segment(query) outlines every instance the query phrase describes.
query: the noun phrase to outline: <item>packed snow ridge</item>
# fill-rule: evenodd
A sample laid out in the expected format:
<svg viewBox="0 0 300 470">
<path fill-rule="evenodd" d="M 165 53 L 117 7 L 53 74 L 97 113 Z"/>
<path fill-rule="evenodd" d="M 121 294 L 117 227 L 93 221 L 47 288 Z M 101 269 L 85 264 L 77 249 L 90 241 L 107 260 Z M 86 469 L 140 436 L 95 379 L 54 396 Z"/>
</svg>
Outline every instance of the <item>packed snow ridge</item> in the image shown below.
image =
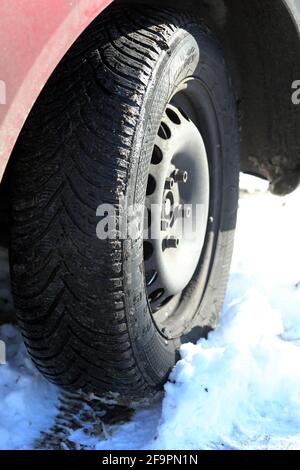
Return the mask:
<svg viewBox="0 0 300 470">
<path fill-rule="evenodd" d="M 267 193 L 265 184 L 244 176 L 241 182 L 242 189 L 237 234 L 229 287 L 219 327 L 205 340 L 200 340 L 197 345 L 187 344 L 181 348 L 181 359 L 172 372 L 162 402 L 137 411 L 131 420 L 124 424 L 106 427 L 105 437 L 89 436 L 81 429 L 69 429 L 68 438 L 78 447 L 103 449 L 300 449 L 300 251 L 298 247 L 300 232 L 298 220 L 300 197 L 299 191 L 285 198 L 278 198 Z M 5 325 L 0 330 L 0 339 L 4 339 L 7 345 L 7 364 L 0 366 L 0 449 L 19 449 L 32 447 L 42 431 L 46 431 L 54 424 L 60 392 L 40 377 L 29 360 L 21 343 L 19 334 L 13 326 Z"/>
</svg>

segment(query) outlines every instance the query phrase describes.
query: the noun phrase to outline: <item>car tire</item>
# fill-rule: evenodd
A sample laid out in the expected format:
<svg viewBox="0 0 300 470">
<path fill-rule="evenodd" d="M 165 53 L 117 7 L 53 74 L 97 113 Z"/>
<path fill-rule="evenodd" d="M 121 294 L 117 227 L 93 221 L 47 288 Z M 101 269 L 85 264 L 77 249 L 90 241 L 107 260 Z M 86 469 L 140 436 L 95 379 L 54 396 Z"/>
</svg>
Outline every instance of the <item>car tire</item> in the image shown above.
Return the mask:
<svg viewBox="0 0 300 470">
<path fill-rule="evenodd" d="M 177 360 L 180 344 L 206 336 L 217 324 L 226 289 L 232 252 L 237 209 L 239 172 L 239 135 L 234 94 L 222 50 L 213 35 L 199 18 L 184 13 L 141 6 L 124 6 L 109 8 L 83 33 L 59 65 L 45 87 L 33 109 L 15 149 L 10 176 L 12 210 L 10 259 L 13 292 L 21 331 L 33 362 L 48 380 L 68 390 L 81 390 L 107 396 L 141 397 L 155 392 L 161 388 Z M 193 272 L 188 281 L 179 279 L 182 290 L 173 297 L 152 308 L 146 277 L 145 240 L 140 231 L 135 238 L 100 238 L 98 232 L 106 212 L 99 215 L 99 207 L 106 205 L 114 207 L 117 215 L 116 235 L 121 221 L 120 198 L 125 202 L 125 208 L 145 205 L 157 139 L 160 132 L 177 132 L 177 120 L 183 122 L 194 138 L 203 141 L 208 163 L 209 193 L 204 236 L 196 263 L 189 265 Z M 165 325 L 155 318 L 162 312 L 168 319 Z M 132 219 L 142 224 L 144 215 L 140 214 Z M 194 166 L 190 164 L 191 179 Z"/>
</svg>

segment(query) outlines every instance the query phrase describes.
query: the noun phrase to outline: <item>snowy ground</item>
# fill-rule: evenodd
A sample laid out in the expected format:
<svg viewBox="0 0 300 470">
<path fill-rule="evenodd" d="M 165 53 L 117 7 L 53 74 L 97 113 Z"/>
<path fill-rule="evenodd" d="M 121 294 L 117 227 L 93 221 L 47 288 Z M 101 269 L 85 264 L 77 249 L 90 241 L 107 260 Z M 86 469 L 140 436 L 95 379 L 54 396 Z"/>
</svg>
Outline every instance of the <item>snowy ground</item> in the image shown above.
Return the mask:
<svg viewBox="0 0 300 470">
<path fill-rule="evenodd" d="M 37 373 L 27 357 L 16 329 L 10 325 L 0 326 L 0 338 L 7 343 L 7 364 L 0 367 L 0 449 L 46 448 L 141 449 L 300 449 L 300 252 L 299 248 L 300 226 L 298 219 L 300 199 L 300 191 L 283 199 L 267 194 L 265 182 L 242 177 L 241 187 L 249 191 L 242 191 L 236 242 L 230 282 L 219 328 L 197 345 L 185 345 L 181 351 L 182 359 L 175 368 L 166 387 L 163 400 L 134 412 L 127 408 L 104 407 L 96 401 L 80 403 L 76 397 L 62 396 Z M 0 312 L 8 309 L 7 292 L 3 289 L 4 275 L 0 276 Z M 6 254 L 2 249 L 0 253 L 1 273 L 5 272 Z"/>
</svg>

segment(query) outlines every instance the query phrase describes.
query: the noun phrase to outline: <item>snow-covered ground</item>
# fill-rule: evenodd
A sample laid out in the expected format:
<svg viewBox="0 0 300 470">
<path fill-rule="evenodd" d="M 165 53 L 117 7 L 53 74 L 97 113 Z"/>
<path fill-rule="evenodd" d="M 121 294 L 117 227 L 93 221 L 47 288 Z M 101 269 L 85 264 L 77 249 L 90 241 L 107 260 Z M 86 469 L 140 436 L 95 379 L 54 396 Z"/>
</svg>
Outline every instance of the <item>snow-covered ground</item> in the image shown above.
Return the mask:
<svg viewBox="0 0 300 470">
<path fill-rule="evenodd" d="M 70 409 L 69 398 L 61 397 L 56 388 L 50 385 L 37 373 L 27 357 L 18 332 L 12 325 L 0 326 L 0 336 L 7 344 L 7 364 L 0 366 L 0 449 L 17 449 L 37 447 L 116 449 L 300 449 L 300 252 L 299 248 L 300 232 L 299 212 L 300 190 L 283 199 L 267 194 L 265 182 L 243 176 L 241 183 L 242 189 L 237 234 L 230 282 L 220 325 L 217 330 L 196 345 L 185 345 L 181 351 L 182 359 L 175 368 L 166 386 L 163 400 L 138 410 L 131 415 L 131 410 L 114 410 L 96 402 L 79 406 L 74 398 L 74 419 L 64 415 L 64 409 Z M 0 250 L 0 264 L 5 264 L 5 253 Z M 118 423 L 118 413 L 123 424 Z"/>
</svg>

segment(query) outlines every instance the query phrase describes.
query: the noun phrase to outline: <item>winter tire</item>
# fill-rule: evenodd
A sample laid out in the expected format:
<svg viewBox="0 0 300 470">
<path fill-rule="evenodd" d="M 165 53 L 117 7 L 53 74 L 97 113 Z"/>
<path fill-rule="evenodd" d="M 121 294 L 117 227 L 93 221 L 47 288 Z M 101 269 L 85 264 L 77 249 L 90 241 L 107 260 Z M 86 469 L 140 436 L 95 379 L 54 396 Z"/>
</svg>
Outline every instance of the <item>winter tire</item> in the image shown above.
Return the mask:
<svg viewBox="0 0 300 470">
<path fill-rule="evenodd" d="M 11 230 L 11 268 L 13 292 L 20 326 L 31 358 L 42 374 L 52 382 L 70 390 L 80 389 L 106 395 L 110 393 L 139 397 L 156 391 L 161 387 L 178 358 L 180 344 L 205 336 L 217 323 L 226 288 L 232 251 L 237 208 L 239 166 L 237 121 L 234 96 L 223 54 L 213 35 L 200 20 L 188 14 L 139 6 L 110 7 L 84 32 L 60 64 L 44 89 L 27 122 L 15 150 L 11 174 L 12 221 Z M 163 204 L 167 213 L 159 221 L 162 240 L 145 239 L 141 233 L 135 238 L 102 238 L 96 235 L 100 220 L 99 205 L 112 205 L 117 213 L 116 236 L 121 222 L 121 199 L 127 208 Z M 203 205 L 204 216 L 197 241 L 191 249 L 170 231 L 170 208 L 173 202 L 180 211 L 184 202 Z M 141 226 L 145 215 L 138 213 L 134 219 Z"/>
</svg>

